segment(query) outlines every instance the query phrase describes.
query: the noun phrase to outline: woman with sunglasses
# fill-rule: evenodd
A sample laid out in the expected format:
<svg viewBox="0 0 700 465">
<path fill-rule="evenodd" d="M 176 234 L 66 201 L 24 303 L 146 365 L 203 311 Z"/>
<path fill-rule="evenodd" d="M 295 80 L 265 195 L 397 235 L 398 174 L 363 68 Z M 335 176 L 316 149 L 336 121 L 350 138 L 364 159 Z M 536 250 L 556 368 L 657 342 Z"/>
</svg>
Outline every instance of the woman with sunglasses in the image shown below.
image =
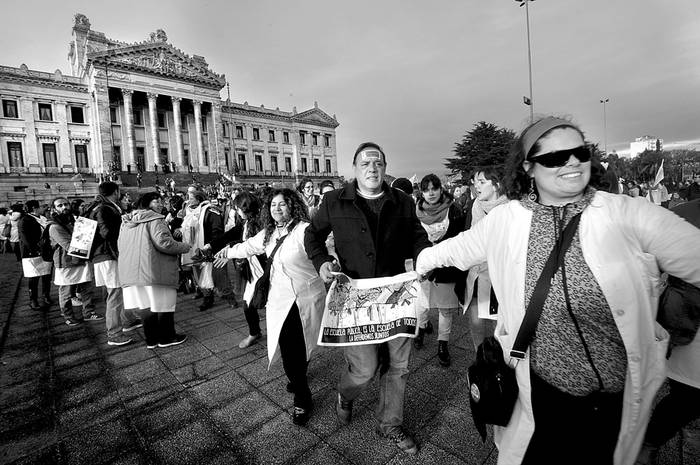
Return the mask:
<svg viewBox="0 0 700 465">
<path fill-rule="evenodd" d="M 660 268 L 696 286 L 700 286 L 700 231 L 668 211 L 642 199 L 602 192 L 591 187 L 591 155 L 580 129 L 567 120 L 547 116 L 526 128 L 518 139 L 506 168 L 510 202 L 493 209 L 484 219 L 462 234 L 423 251 L 417 259 L 416 271 L 424 274 L 437 267 L 454 266 L 464 270 L 486 261 L 499 306 L 495 335 L 501 345 L 505 359 L 515 369 L 519 392 L 508 426 L 495 428 L 495 440 L 499 448 L 499 464 L 581 463 L 592 464 L 633 464 L 639 451 L 655 393 L 663 382 L 668 334 L 655 321 L 660 281 Z M 569 222 L 580 213 L 580 221 L 554 275 L 543 278 L 550 285 L 543 298 L 532 341 L 520 360 L 511 357 L 511 349 L 547 260 Z"/>
</svg>

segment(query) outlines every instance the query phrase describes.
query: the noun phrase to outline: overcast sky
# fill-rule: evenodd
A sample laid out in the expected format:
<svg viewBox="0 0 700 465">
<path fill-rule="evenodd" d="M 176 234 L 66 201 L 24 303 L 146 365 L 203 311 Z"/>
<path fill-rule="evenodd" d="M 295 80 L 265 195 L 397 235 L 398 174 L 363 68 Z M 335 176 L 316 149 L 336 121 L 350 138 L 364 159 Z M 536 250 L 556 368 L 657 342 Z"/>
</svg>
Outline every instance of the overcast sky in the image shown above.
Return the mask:
<svg viewBox="0 0 700 465">
<path fill-rule="evenodd" d="M 24 62 L 32 70 L 71 72 L 66 57 L 75 12 L 86 14 L 94 30 L 103 32 L 110 38 L 128 42 L 144 41 L 157 28 L 165 29 L 170 43 L 187 53 L 205 56 L 213 72 L 224 73 L 231 86 L 231 100 L 291 111 L 309 109 L 317 100 L 320 108 L 338 117 L 337 139 L 340 174 L 351 175 L 351 156 L 357 144 L 370 139 L 385 147 L 390 175 L 405 176 L 444 172 L 444 158 L 451 156 L 454 145 L 476 122 L 483 120 L 518 131 L 528 122 L 529 110 L 521 101 L 528 92 L 525 10 L 512 0 L 410 1 L 274 1 L 268 0 L 224 1 L 114 1 L 105 5 L 92 1 L 13 1 L 3 1 L 3 33 L 0 39 L 0 64 L 17 67 Z M 607 96 L 607 140 L 609 150 L 626 151 L 634 138 L 647 134 L 700 149 L 700 2 L 688 0 L 540 0 L 530 3 L 534 106 L 536 113 L 568 114 L 581 126 L 589 140 L 603 144 L 603 106 L 598 101 Z"/>
</svg>

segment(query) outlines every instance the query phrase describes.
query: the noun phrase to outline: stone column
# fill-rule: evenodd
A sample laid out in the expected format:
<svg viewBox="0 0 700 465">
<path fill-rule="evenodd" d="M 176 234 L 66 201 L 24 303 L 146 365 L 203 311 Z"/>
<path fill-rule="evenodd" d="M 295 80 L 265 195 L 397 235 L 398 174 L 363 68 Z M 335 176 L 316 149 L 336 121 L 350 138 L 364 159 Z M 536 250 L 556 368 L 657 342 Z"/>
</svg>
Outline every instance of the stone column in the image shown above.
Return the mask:
<svg viewBox="0 0 700 465">
<path fill-rule="evenodd" d="M 180 106 L 181 98 L 172 96 L 171 99 L 172 100 L 174 124 L 175 136 L 175 160 L 180 170 L 187 172 L 187 167 L 184 166 L 183 151 L 182 129 L 181 124 L 181 110 Z"/>
<path fill-rule="evenodd" d="M 193 100 L 194 108 L 194 114 L 196 134 L 197 158 L 196 157 L 197 163 L 196 169 L 203 165 L 204 157 L 204 150 L 202 138 L 203 136 L 202 125 L 201 116 L 202 118 L 201 107 L 202 101 Z"/>
<path fill-rule="evenodd" d="M 217 172 L 219 172 L 220 163 L 219 158 L 219 143 L 223 144 L 223 132 L 221 116 L 221 103 L 216 102 L 212 103 L 211 120 L 211 127 L 210 134 L 213 133 L 214 141 L 214 150 L 210 150 L 210 166 L 211 164 L 211 154 L 213 153 L 215 167 Z M 225 165 L 225 160 L 223 164 Z"/>
<path fill-rule="evenodd" d="M 129 89 L 121 89 L 124 103 L 124 118 L 126 135 L 125 160 L 126 164 L 129 168 L 126 170 L 136 170 L 135 159 L 134 136 L 133 123 L 133 117 L 132 98 L 133 90 Z"/>
<path fill-rule="evenodd" d="M 147 95 L 149 107 L 149 122 L 151 141 L 151 147 L 153 155 L 152 164 L 157 164 L 160 160 L 160 152 L 157 122 L 157 114 L 156 99 L 158 94 L 148 92 Z M 148 166 L 143 168 L 147 171 L 150 166 Z M 149 160 L 145 163 L 149 164 Z"/>
</svg>

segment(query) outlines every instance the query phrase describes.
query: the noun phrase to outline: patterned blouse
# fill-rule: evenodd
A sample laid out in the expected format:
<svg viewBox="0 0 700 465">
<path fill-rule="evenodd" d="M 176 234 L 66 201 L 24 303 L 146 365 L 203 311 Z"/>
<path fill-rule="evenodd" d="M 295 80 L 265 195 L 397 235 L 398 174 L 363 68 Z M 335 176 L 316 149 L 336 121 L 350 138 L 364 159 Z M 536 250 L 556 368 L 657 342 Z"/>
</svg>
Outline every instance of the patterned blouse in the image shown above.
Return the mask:
<svg viewBox="0 0 700 465">
<path fill-rule="evenodd" d="M 578 230 L 564 259 L 565 273 L 571 308 L 601 379 L 603 392 L 621 392 L 624 387 L 627 364 L 626 352 L 619 332 L 604 294 L 584 259 Z M 583 396 L 602 389 L 587 355 L 578 332 L 566 305 L 561 268 L 554 277 L 531 347 L 531 369 L 541 378 L 558 389 L 572 395 Z M 555 240 L 574 215 L 582 211 L 589 205 L 596 191 L 592 188 L 587 188 L 582 199 L 562 207 L 545 206 L 523 198 L 522 205 L 533 212 L 527 255 L 525 297 L 527 307 L 545 263 L 555 244 Z"/>
</svg>

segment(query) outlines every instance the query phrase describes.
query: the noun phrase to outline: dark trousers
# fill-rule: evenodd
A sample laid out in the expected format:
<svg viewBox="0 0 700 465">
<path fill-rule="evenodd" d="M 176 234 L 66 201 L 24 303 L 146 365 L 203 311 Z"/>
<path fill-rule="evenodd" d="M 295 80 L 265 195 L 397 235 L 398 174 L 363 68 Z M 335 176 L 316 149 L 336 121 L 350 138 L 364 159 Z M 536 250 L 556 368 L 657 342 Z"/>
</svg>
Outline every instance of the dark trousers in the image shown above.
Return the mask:
<svg viewBox="0 0 700 465">
<path fill-rule="evenodd" d="M 535 429 L 524 458 L 521 465 L 568 464 L 566 465 L 581 464 L 612 465 L 614 452 L 620 428 L 622 412 L 622 393 L 596 393 L 586 396 L 574 396 L 563 392 L 541 379 L 531 371 L 531 395 Z"/>
<path fill-rule="evenodd" d="M 16 258 L 17 262 L 21 262 L 22 256 L 19 242 L 11 242 L 12 248 Z"/>
<path fill-rule="evenodd" d="M 244 313 L 249 329 L 249 334 L 254 336 L 261 335 L 260 320 L 259 315 L 257 309 L 249 307 L 247 303 L 243 302 Z M 297 319 L 298 317 L 298 310 L 297 312 Z"/>
<path fill-rule="evenodd" d="M 148 309 L 144 310 L 139 310 L 139 315 L 143 323 L 144 333 L 147 345 L 152 346 L 161 343 L 169 343 L 175 338 L 174 316 L 174 312 L 153 312 Z"/>
<path fill-rule="evenodd" d="M 645 442 L 653 446 L 660 447 L 665 443 L 684 426 L 700 416 L 700 389 L 669 379 L 670 391 L 659 403 L 656 407 L 650 421 L 645 438 Z"/>
<path fill-rule="evenodd" d="M 294 405 L 303 408 L 310 408 L 312 404 L 312 396 L 308 385 L 307 374 L 307 370 L 308 362 L 306 356 L 306 347 L 302 324 L 300 318 L 298 306 L 295 302 L 290 310 L 282 327 L 279 339 L 279 343 L 284 371 L 292 386 L 294 393 Z"/>
<path fill-rule="evenodd" d="M 43 295 L 46 299 L 50 299 L 51 285 L 51 273 L 46 275 L 33 277 L 28 278 L 28 286 L 31 300 L 38 300 L 38 286 L 40 280 L 42 284 L 42 291 Z"/>
</svg>

